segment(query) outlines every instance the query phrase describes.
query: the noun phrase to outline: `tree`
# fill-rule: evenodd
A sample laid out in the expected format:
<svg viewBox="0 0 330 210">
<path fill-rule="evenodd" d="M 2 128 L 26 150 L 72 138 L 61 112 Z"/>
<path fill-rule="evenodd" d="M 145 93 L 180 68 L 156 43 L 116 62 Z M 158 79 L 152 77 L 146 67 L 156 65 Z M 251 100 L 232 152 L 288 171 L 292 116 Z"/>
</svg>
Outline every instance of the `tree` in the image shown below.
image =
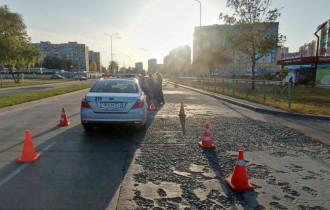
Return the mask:
<svg viewBox="0 0 330 210">
<path fill-rule="evenodd" d="M 97 66 L 95 61 L 93 61 L 90 63 L 89 70 L 92 71 L 96 71 L 97 70 Z"/>
<path fill-rule="evenodd" d="M 209 65 L 210 73 L 212 76 L 214 73 L 215 69 L 225 68 L 229 63 L 233 61 L 233 60 L 231 57 L 229 52 L 223 47 L 219 47 L 219 48 L 213 51 L 210 57 Z"/>
<path fill-rule="evenodd" d="M 273 80 L 273 77 L 270 72 L 265 72 L 263 75 L 263 77 L 267 80 Z"/>
<path fill-rule="evenodd" d="M 126 67 L 122 67 L 120 68 L 118 73 L 122 74 L 126 74 L 128 70 L 129 69 L 124 68 Z"/>
<path fill-rule="evenodd" d="M 195 70 L 197 75 L 203 74 L 206 72 L 203 72 L 202 67 L 206 66 L 206 62 L 204 58 L 205 57 L 200 56 L 198 57 L 197 58 L 193 60 L 193 67 Z M 202 53 L 201 53 L 202 55 L 204 54 Z"/>
<path fill-rule="evenodd" d="M 27 35 L 26 28 L 21 17 L 18 13 L 11 13 L 7 6 L 1 6 L 0 9 L 0 63 L 8 67 L 12 75 L 15 82 L 18 83 L 19 81 L 19 74 L 20 68 L 24 67 L 28 69 L 32 66 L 42 58 L 43 54 L 40 50 L 35 48 L 32 44 L 30 39 Z M 16 68 L 16 77 L 15 77 L 13 69 Z"/>
<path fill-rule="evenodd" d="M 70 70 L 73 65 L 72 66 L 72 61 L 65 58 L 61 58 L 49 56 L 46 56 L 43 61 L 42 63 L 42 67 L 50 69 L 57 69 Z"/>
<path fill-rule="evenodd" d="M 115 61 L 111 61 L 108 69 L 110 72 L 111 73 L 118 73 L 118 71 L 119 67 L 117 62 Z"/>
<path fill-rule="evenodd" d="M 231 8 L 235 12 L 231 15 L 220 13 L 219 19 L 230 25 L 234 25 L 233 30 L 228 32 L 228 37 L 230 40 L 230 46 L 232 49 L 242 53 L 248 59 L 252 66 L 252 80 L 255 80 L 255 70 L 256 62 L 261 58 L 268 55 L 285 40 L 284 36 L 272 33 L 271 30 L 277 19 L 280 15 L 279 9 L 277 8 L 270 10 L 271 0 L 227 0 L 227 7 Z M 254 82 L 252 82 L 252 89 L 254 89 Z"/>
<path fill-rule="evenodd" d="M 282 68 L 280 71 L 280 75 L 279 76 L 282 81 L 287 75 L 288 75 L 289 71 L 287 68 Z"/>
<path fill-rule="evenodd" d="M 102 66 L 101 69 L 102 72 L 105 73 L 109 73 L 109 72 L 106 68 Z"/>
</svg>

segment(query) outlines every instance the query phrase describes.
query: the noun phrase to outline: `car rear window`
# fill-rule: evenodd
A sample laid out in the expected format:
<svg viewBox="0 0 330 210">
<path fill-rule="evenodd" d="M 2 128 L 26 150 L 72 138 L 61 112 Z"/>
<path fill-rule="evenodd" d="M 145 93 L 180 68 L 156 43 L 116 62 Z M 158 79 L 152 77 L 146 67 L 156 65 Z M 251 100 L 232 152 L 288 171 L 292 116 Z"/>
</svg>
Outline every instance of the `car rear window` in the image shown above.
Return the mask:
<svg viewBox="0 0 330 210">
<path fill-rule="evenodd" d="M 91 89 L 90 92 L 96 92 L 115 93 L 138 93 L 138 89 L 137 84 L 133 81 L 127 81 L 109 80 L 100 80 L 102 81 L 98 81 Z"/>
</svg>

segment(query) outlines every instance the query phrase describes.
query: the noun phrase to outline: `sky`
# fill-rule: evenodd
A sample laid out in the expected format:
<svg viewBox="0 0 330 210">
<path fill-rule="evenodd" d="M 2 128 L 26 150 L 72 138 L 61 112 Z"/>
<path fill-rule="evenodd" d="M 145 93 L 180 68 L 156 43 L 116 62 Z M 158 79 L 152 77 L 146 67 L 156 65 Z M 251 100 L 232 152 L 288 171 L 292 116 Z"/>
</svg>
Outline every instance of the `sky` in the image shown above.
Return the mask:
<svg viewBox="0 0 330 210">
<path fill-rule="evenodd" d="M 110 37 L 104 34 L 110 34 L 119 33 L 112 38 L 113 60 L 117 61 L 120 67 L 134 67 L 135 62 L 143 62 L 144 69 L 147 69 L 147 60 L 155 57 L 158 63 L 162 63 L 165 56 L 173 49 L 179 46 L 188 45 L 192 48 L 193 35 L 195 26 L 199 26 L 200 20 L 200 4 L 195 0 L 0 0 L 0 5 L 7 5 L 11 11 L 21 14 L 33 43 L 38 43 L 42 41 L 49 41 L 55 44 L 73 41 L 87 45 L 89 49 L 101 53 L 101 61 L 103 66 L 108 66 L 111 56 L 111 46 Z M 280 33 L 286 36 L 285 46 L 289 48 L 289 52 L 297 52 L 300 46 L 315 39 L 314 33 L 317 27 L 330 18 L 330 0 L 273 0 L 271 8 L 281 8 L 281 16 L 278 20 Z M 202 7 L 202 25 L 223 24 L 218 19 L 220 12 L 227 13 L 231 12 L 226 6 L 226 0 L 200 0 Z"/>
</svg>

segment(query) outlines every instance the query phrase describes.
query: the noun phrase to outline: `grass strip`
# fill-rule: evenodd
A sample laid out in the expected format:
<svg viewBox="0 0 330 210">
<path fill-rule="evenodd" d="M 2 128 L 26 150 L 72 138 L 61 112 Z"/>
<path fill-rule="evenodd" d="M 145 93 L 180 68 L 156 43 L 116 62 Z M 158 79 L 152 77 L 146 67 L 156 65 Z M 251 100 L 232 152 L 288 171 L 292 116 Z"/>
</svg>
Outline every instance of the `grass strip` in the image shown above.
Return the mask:
<svg viewBox="0 0 330 210">
<path fill-rule="evenodd" d="M 6 88 L 17 87 L 21 87 L 35 85 L 49 84 L 56 83 L 64 83 L 73 81 L 75 80 L 60 80 L 42 79 L 25 79 L 24 84 L 23 83 L 21 79 L 19 83 L 15 83 L 13 80 L 9 80 L 8 79 L 4 80 L 0 80 L 0 88 Z"/>
<path fill-rule="evenodd" d="M 0 108 L 19 104 L 27 102 L 41 99 L 58 95 L 60 95 L 72 92 L 81 90 L 86 89 L 91 87 L 93 83 L 88 83 L 88 84 L 69 86 L 71 87 L 57 88 L 49 90 L 38 91 L 29 93 L 17 94 L 10 95 L 8 96 L 0 97 Z"/>
</svg>

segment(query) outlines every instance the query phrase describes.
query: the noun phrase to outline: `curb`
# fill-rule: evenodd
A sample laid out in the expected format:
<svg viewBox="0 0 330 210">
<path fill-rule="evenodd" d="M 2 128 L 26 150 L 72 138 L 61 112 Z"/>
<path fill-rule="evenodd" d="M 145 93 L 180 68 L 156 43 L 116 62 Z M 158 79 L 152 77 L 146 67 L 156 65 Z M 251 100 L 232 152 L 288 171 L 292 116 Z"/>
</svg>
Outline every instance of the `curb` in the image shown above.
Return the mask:
<svg viewBox="0 0 330 210">
<path fill-rule="evenodd" d="M 268 110 L 266 109 L 254 106 L 241 102 L 229 98 L 233 98 L 229 96 L 223 97 L 222 95 L 201 90 L 187 86 L 172 82 L 168 81 L 167 82 L 174 85 L 177 85 L 183 88 L 187 89 L 206 95 L 210 96 L 214 98 L 220 99 L 229 103 L 249 109 L 257 112 L 282 116 L 288 116 L 304 118 L 312 119 L 325 120 L 329 120 L 330 122 L 330 116 L 314 115 L 304 114 L 294 113 L 283 111 Z"/>
</svg>

